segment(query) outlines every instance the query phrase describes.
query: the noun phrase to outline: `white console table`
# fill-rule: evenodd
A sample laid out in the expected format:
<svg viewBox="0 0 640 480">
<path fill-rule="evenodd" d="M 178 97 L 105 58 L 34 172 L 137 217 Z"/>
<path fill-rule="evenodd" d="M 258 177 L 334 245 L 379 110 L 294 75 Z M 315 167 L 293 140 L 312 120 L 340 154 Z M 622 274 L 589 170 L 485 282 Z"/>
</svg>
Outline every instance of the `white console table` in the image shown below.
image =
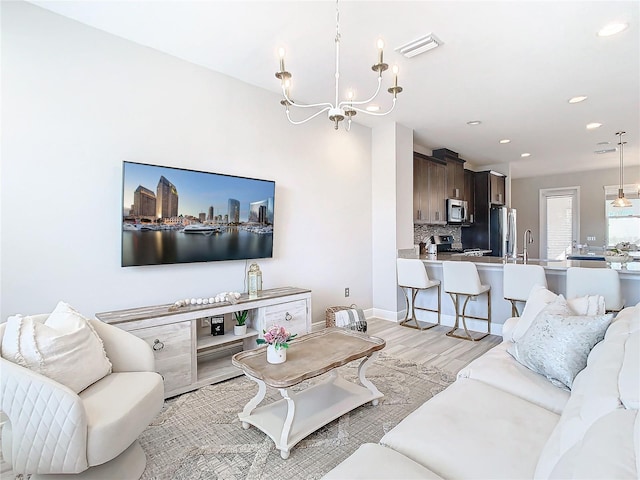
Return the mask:
<svg viewBox="0 0 640 480">
<path fill-rule="evenodd" d="M 284 325 L 290 332 L 302 335 L 311 332 L 311 290 L 283 286 L 275 289 L 263 290 L 255 299 L 243 294 L 236 304 L 225 303 L 182 307 L 175 309 L 170 304 L 99 313 L 95 316 L 102 321 L 123 329 L 145 340 L 154 350 L 157 371 L 163 376 L 165 384 L 165 397 L 170 397 L 214 383 L 242 375 L 242 370 L 232 365 L 231 358 L 233 354 L 256 347 L 256 339 L 262 336 L 262 330 L 273 324 Z M 246 335 L 238 336 L 233 334 L 234 312 L 249 310 Z M 210 334 L 209 318 L 213 316 L 224 316 L 225 334 L 214 336 Z"/>
</svg>

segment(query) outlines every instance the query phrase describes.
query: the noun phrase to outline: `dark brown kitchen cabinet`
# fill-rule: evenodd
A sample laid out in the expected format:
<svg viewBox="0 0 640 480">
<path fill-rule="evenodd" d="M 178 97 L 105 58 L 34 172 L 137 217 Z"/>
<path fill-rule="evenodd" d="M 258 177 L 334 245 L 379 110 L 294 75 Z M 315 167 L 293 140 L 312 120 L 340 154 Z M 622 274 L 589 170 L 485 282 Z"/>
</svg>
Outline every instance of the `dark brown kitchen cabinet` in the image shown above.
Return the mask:
<svg viewBox="0 0 640 480">
<path fill-rule="evenodd" d="M 416 152 L 414 155 L 414 222 L 424 224 L 446 224 L 445 200 L 446 164 L 433 158 Z"/>
<path fill-rule="evenodd" d="M 474 179 L 475 172 L 464 169 L 464 187 L 463 198 L 467 203 L 467 222 L 470 224 L 474 222 L 475 216 L 475 177 Z"/>
<path fill-rule="evenodd" d="M 489 209 L 491 205 L 505 205 L 505 176 L 501 174 L 491 171 L 484 171 L 480 172 L 474 172 L 475 204 L 476 213 L 480 210 Z"/>
<path fill-rule="evenodd" d="M 491 172 L 489 176 L 490 180 L 490 186 L 489 190 L 490 196 L 489 200 L 491 205 L 505 205 L 505 177 Z"/>
<path fill-rule="evenodd" d="M 446 162 L 445 198 L 456 199 L 463 200 L 464 184 L 464 160 L 459 158 L 457 153 L 447 149 L 446 148 L 433 150 L 433 156 L 438 159 L 443 160 Z"/>
</svg>

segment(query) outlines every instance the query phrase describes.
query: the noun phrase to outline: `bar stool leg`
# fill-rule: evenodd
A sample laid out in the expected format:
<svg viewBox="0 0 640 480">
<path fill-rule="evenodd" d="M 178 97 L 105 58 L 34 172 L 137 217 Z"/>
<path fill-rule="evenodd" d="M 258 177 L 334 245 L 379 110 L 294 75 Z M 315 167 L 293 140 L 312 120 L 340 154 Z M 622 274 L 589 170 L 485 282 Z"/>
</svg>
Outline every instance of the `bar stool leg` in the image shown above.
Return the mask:
<svg viewBox="0 0 640 480">
<path fill-rule="evenodd" d="M 405 296 L 406 304 L 406 312 L 405 317 L 399 324 L 399 325 L 420 330 L 426 330 L 434 327 L 440 324 L 441 318 L 440 319 L 441 311 L 440 286 L 438 284 L 438 324 L 429 324 L 426 326 L 421 326 L 416 317 L 415 312 L 416 308 L 420 310 L 435 312 L 435 310 L 419 307 L 415 307 L 415 301 L 420 289 L 401 286 L 401 288 Z M 409 296 L 406 290 L 411 289 L 411 316 L 409 319 Z M 409 325 L 412 320 L 415 325 Z"/>
<path fill-rule="evenodd" d="M 491 331 L 490 318 L 491 320 L 491 304 L 490 291 L 487 291 L 487 317 L 469 316 L 466 315 L 466 308 L 469 301 L 473 295 L 467 295 L 463 304 L 462 312 L 459 311 L 459 297 L 461 294 L 449 292 L 453 302 L 456 315 L 455 323 L 453 327 L 446 335 L 452 337 L 472 341 L 477 341 L 489 335 Z M 470 318 L 484 320 L 488 322 L 488 332 L 486 333 L 474 334 L 468 330 L 466 323 L 466 317 Z M 459 319 L 462 318 L 462 324 L 466 335 L 459 335 L 455 333 L 459 328 Z"/>
</svg>

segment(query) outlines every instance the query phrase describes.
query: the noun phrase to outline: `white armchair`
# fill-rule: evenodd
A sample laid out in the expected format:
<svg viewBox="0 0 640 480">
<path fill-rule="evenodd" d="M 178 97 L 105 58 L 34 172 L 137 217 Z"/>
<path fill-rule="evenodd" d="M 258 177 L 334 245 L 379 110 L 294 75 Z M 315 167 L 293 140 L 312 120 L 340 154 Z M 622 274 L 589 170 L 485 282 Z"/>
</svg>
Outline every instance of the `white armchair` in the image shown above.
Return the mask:
<svg viewBox="0 0 640 480">
<path fill-rule="evenodd" d="M 112 372 L 77 394 L 68 387 L 40 374 L 0 357 L 1 372 L 0 409 L 8 419 L 2 427 L 2 451 L 5 461 L 10 464 L 14 473 L 33 474 L 32 479 L 47 478 L 54 473 L 56 480 L 70 478 L 139 479 L 144 470 L 147 458 L 136 439 L 162 409 L 164 398 L 163 378 L 154 371 L 154 359 L 152 350 L 143 340 L 114 326 L 92 319 L 91 324 L 103 342 L 106 353 L 113 366 Z M 0 345 L 4 334 L 6 324 L 0 324 Z"/>
</svg>

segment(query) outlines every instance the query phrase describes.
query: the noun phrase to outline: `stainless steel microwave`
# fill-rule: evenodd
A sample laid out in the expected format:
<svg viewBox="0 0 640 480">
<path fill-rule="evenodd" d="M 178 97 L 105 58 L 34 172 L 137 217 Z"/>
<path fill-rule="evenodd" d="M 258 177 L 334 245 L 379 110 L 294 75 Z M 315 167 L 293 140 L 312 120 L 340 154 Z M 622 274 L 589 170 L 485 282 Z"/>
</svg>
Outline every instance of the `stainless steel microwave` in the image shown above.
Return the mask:
<svg viewBox="0 0 640 480">
<path fill-rule="evenodd" d="M 447 199 L 447 223 L 453 224 L 457 224 L 466 223 L 468 220 L 468 211 L 467 202 L 463 200 L 451 199 Z"/>
</svg>

